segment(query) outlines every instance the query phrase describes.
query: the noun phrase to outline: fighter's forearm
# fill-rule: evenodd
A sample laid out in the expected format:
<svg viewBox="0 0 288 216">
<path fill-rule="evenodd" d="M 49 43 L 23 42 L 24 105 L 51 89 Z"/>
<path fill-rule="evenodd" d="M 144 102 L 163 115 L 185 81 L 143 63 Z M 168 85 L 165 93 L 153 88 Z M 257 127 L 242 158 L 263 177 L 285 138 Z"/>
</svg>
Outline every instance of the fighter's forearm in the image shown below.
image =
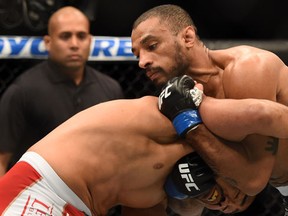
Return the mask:
<svg viewBox="0 0 288 216">
<path fill-rule="evenodd" d="M 197 129 L 191 131 L 186 134 L 186 140 L 213 170 L 217 175 L 222 177 L 238 188 L 243 192 L 249 195 L 254 195 L 260 192 L 267 183 L 268 180 L 271 173 L 269 168 L 262 174 L 262 179 L 258 179 L 260 174 L 254 175 L 259 172 L 259 167 L 267 166 L 268 161 L 263 160 L 258 160 L 256 156 L 251 156 L 242 145 L 235 143 L 224 143 L 219 139 L 212 134 L 203 124 L 200 124 Z"/>
<path fill-rule="evenodd" d="M 199 109 L 202 119 L 206 126 L 210 130 L 215 134 L 225 139 L 233 141 L 240 141 L 250 134 L 259 134 L 267 136 L 272 136 L 280 138 L 288 138 L 288 107 L 279 103 L 267 100 L 253 99 L 217 99 L 205 96 Z"/>
</svg>

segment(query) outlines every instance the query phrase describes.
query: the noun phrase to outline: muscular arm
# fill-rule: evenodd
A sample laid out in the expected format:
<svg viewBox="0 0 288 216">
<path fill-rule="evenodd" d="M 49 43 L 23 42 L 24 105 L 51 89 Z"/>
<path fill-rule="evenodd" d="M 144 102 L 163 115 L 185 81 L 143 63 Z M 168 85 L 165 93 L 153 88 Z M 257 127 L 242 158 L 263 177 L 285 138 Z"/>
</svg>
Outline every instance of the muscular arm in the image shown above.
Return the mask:
<svg viewBox="0 0 288 216">
<path fill-rule="evenodd" d="M 214 171 L 216 173 L 223 178 L 246 194 L 253 196 L 261 191 L 267 183 L 271 175 L 275 160 L 275 152 L 277 152 L 277 147 L 278 143 L 276 139 L 255 135 L 248 137 L 240 143 L 227 142 L 214 136 L 202 123 L 197 129 L 190 131 L 186 134 L 186 141 L 191 144 L 196 151 Z"/>
<path fill-rule="evenodd" d="M 281 138 L 288 138 L 288 107 L 282 104 L 268 100 L 252 99 L 217 99 L 209 97 L 204 97 L 199 109 L 203 121 L 207 128 L 217 135 L 225 139 L 233 141 L 240 141 L 250 134 L 258 134 L 266 136 L 271 136 Z"/>
<path fill-rule="evenodd" d="M 280 88 L 279 79 L 280 75 L 277 71 L 284 67 L 285 73 L 287 68 L 273 56 L 270 61 L 267 57 L 260 61 L 258 57 L 248 61 L 243 61 L 233 67 L 233 72 L 230 77 L 229 70 L 227 77 L 223 82 L 226 97 L 238 99 L 216 99 L 210 98 L 210 105 L 205 108 L 205 99 L 200 106 L 199 110 L 202 115 L 202 119 L 207 126 L 212 131 L 210 131 L 202 124 L 195 130 L 188 132 L 186 139 L 196 151 L 216 173 L 227 180 L 246 194 L 250 195 L 254 195 L 260 192 L 266 185 L 270 177 L 275 161 L 275 152 L 277 152 L 278 141 L 276 139 L 259 135 L 271 135 L 269 130 L 272 129 L 272 135 L 280 135 L 286 137 L 287 130 L 282 125 L 278 124 L 285 116 L 287 108 L 283 105 L 274 102 L 282 93 L 282 103 L 285 92 L 283 85 Z M 186 108 L 193 108 L 193 106 L 189 106 L 192 101 L 190 97 L 189 86 L 184 83 L 173 81 L 174 89 L 167 86 L 166 90 L 173 95 L 165 97 L 164 105 L 169 105 L 169 102 L 173 101 L 170 106 L 176 108 L 177 113 L 181 118 L 173 119 L 173 123 L 175 127 L 184 127 L 179 135 L 185 134 L 188 128 L 192 129 L 199 123 L 198 118 L 195 118 L 195 112 L 190 115 Z M 240 142 L 238 143 L 229 143 L 213 135 L 214 133 L 224 138 Z M 188 114 L 178 114 L 181 109 Z M 220 103 L 228 102 L 227 107 Z M 217 112 L 220 116 L 215 117 Z M 256 101 L 258 105 L 252 104 Z M 176 97 L 181 98 L 176 101 Z M 253 100 L 248 98 L 255 98 L 253 103 Z M 273 64 L 272 60 L 277 62 Z M 205 111 L 206 108 L 211 110 Z M 286 91 L 286 99 L 288 94 Z M 213 123 L 213 118 L 216 119 Z"/>
<path fill-rule="evenodd" d="M 252 51 L 250 55 L 238 59 L 233 66 L 225 71 L 226 75 L 223 79 L 223 88 L 225 93 L 225 97 L 234 99 L 223 99 L 223 101 L 211 98 L 210 105 L 210 112 L 207 111 L 208 106 L 203 103 L 200 107 L 200 113 L 203 112 L 202 118 L 203 122 L 213 120 L 218 112 L 220 118 L 207 126 L 212 132 L 228 140 L 239 141 L 239 144 L 224 142 L 217 138 L 202 125 L 195 132 L 194 137 L 192 136 L 193 132 L 187 136 L 195 149 L 217 173 L 224 177 L 245 193 L 249 195 L 254 195 L 261 191 L 265 186 L 269 179 L 275 163 L 275 156 L 278 146 L 278 139 L 264 136 L 269 136 L 283 138 L 287 138 L 288 129 L 287 118 L 288 112 L 287 112 L 288 90 L 287 86 L 288 78 L 288 69 L 284 63 L 275 55 L 268 52 L 257 51 L 256 54 Z"/>
<path fill-rule="evenodd" d="M 200 110 L 201 116 L 207 127 L 214 133 L 229 140 L 236 141 L 241 140 L 250 134 L 259 134 L 267 136 L 271 136 L 281 138 L 288 138 L 288 90 L 287 86 L 288 80 L 288 67 L 273 53 L 261 50 L 248 48 L 245 52 L 250 49 L 246 54 L 236 57 L 230 67 L 224 71 L 225 75 L 222 79 L 223 90 L 227 99 L 204 98 L 203 102 L 200 106 Z"/>
</svg>

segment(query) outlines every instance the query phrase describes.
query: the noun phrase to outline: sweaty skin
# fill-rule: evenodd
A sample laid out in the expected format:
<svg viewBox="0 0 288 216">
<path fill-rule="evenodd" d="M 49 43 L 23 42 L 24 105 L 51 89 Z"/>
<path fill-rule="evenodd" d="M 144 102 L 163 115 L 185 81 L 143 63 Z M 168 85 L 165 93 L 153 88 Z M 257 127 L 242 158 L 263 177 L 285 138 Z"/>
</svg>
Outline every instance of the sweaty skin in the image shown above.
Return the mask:
<svg viewBox="0 0 288 216">
<path fill-rule="evenodd" d="M 119 204 L 136 208 L 146 208 L 154 206 L 165 199 L 165 194 L 163 187 L 165 179 L 175 162 L 181 157 L 193 151 L 190 145 L 185 145 L 183 141 L 177 141 L 177 136 L 170 122 L 158 110 L 156 97 L 146 97 L 141 99 L 131 100 L 117 100 L 95 106 L 77 114 L 33 146 L 29 150 L 40 154 L 75 193 L 79 196 L 95 215 L 105 215 L 108 209 L 115 205 Z"/>
<path fill-rule="evenodd" d="M 105 215 L 108 209 L 119 204 L 123 206 L 123 216 L 141 215 L 158 216 L 166 215 L 166 195 L 163 186 L 167 176 L 178 159 L 193 151 L 191 146 L 179 139 L 170 121 L 158 111 L 158 97 L 147 96 L 139 99 L 129 100 L 116 100 L 100 104 L 80 112 L 58 127 L 28 150 L 39 153 L 52 167 L 55 171 L 64 181 L 83 201 L 96 216 Z M 231 197 L 224 205 L 232 211 L 239 208 L 243 211 L 247 206 L 236 207 Z"/>
<path fill-rule="evenodd" d="M 239 106 L 226 106 L 225 101 L 219 102 L 217 108 L 200 105 L 200 113 L 205 123 L 209 117 L 215 120 L 211 126 L 200 125 L 196 130 L 192 131 L 185 138 L 217 174 L 221 176 L 247 194 L 254 195 L 260 192 L 267 184 L 269 180 L 274 186 L 287 185 L 288 179 L 288 170 L 287 164 L 288 144 L 287 139 L 280 139 L 259 135 L 260 134 L 267 135 L 267 125 L 274 125 L 276 131 L 282 131 L 282 137 L 287 137 L 287 130 L 281 130 L 287 125 L 283 119 L 287 119 L 288 90 L 287 86 L 288 80 L 288 70 L 286 65 L 274 54 L 268 51 L 248 46 L 239 46 L 221 50 L 210 50 L 203 45 L 196 33 L 196 27 L 191 24 L 180 28 L 178 32 L 172 30 L 174 15 L 169 22 L 154 14 L 149 14 L 133 26 L 132 35 L 132 51 L 139 60 L 139 66 L 146 70 L 146 75 L 157 85 L 163 85 L 173 77 L 187 74 L 204 86 L 204 92 L 207 96 L 220 99 L 262 99 L 263 104 L 267 100 L 282 103 L 271 105 L 270 120 L 263 124 L 259 124 L 261 117 L 249 115 L 250 111 L 255 114 L 265 112 L 266 109 L 249 110 L 249 112 L 237 112 Z M 213 130 L 220 132 L 231 139 L 236 137 L 233 143 L 224 140 L 212 134 Z M 233 115 L 233 109 L 238 114 Z M 240 130 L 242 135 L 237 135 Z M 243 137 L 246 132 L 247 136 Z"/>
</svg>

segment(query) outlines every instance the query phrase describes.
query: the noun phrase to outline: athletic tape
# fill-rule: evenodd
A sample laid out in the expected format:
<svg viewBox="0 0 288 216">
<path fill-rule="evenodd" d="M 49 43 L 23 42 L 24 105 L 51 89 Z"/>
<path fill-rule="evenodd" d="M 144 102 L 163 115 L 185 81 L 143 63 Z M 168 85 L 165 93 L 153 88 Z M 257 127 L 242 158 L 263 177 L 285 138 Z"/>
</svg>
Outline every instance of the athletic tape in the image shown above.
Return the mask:
<svg viewBox="0 0 288 216">
<path fill-rule="evenodd" d="M 187 110 L 189 111 L 185 111 L 179 114 L 173 119 L 173 123 L 174 127 L 176 130 L 177 134 L 181 136 L 190 129 L 196 126 L 201 123 L 202 123 L 202 120 L 198 111 L 199 110 Z"/>
</svg>

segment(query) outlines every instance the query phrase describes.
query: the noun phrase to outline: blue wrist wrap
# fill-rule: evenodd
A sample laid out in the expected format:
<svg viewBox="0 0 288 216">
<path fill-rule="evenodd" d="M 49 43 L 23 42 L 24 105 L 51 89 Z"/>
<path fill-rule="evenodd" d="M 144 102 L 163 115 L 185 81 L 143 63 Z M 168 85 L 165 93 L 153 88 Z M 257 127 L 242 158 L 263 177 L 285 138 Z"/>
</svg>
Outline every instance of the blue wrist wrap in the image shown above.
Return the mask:
<svg viewBox="0 0 288 216">
<path fill-rule="evenodd" d="M 188 129 L 192 128 L 197 125 L 203 122 L 202 121 L 202 120 L 198 111 L 199 110 L 187 110 L 177 115 L 173 120 L 173 124 L 175 128 L 178 135 L 182 136 Z"/>
</svg>

